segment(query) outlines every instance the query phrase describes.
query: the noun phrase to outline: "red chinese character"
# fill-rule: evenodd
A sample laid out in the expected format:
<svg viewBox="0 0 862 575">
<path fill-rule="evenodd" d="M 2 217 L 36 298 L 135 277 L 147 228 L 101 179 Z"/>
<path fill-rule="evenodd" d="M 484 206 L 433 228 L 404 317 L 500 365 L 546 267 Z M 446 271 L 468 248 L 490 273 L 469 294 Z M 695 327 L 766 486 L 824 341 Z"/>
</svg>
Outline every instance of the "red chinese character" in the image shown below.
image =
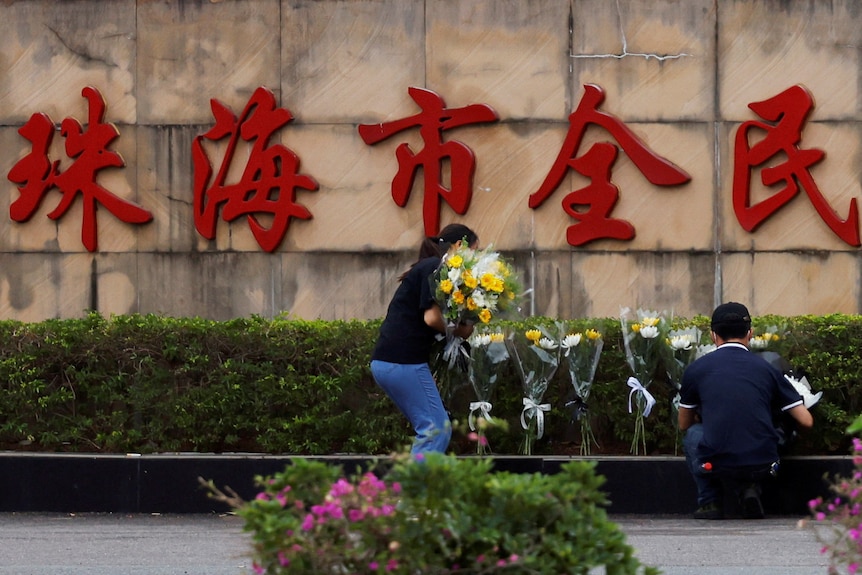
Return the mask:
<svg viewBox="0 0 862 575">
<path fill-rule="evenodd" d="M 290 149 L 278 144 L 270 146 L 268 142 L 273 133 L 294 119 L 287 109 L 277 107 L 273 92 L 263 87 L 258 87 L 238 119 L 228 107 L 215 99 L 211 100 L 211 106 L 216 123 L 208 132 L 195 138 L 192 147 L 194 170 L 194 215 L 196 228 L 201 235 L 210 240 L 215 239 L 218 211 L 227 223 L 245 215 L 250 228 L 260 247 L 270 253 L 279 246 L 287 231 L 291 218 L 311 219 L 312 215 L 307 208 L 295 202 L 297 188 L 312 191 L 319 189 L 315 178 L 298 174 L 299 158 Z M 252 143 L 248 161 L 238 183 L 231 184 L 225 183 L 235 150 L 240 140 Z M 214 181 L 212 181 L 213 170 L 203 146 L 203 139 L 217 141 L 229 137 L 224 157 Z M 262 214 L 271 219 L 268 227 L 258 219 Z"/>
<path fill-rule="evenodd" d="M 733 205 L 738 221 L 745 230 L 752 232 L 771 215 L 797 195 L 800 186 L 804 189 L 817 212 L 834 233 L 851 246 L 860 247 L 858 211 L 856 199 L 851 199 L 848 219 L 842 220 L 825 200 L 808 169 L 826 156 L 822 150 L 814 149 L 803 150 L 798 147 L 801 137 L 801 129 L 814 105 L 813 97 L 804 87 L 796 85 L 767 100 L 749 104 L 749 108 L 762 118 L 772 123 L 753 121 L 744 122 L 737 131 L 734 152 Z M 760 166 L 776 156 L 784 156 L 786 161 L 761 169 L 761 182 L 767 187 L 782 183 L 784 187 L 766 199 L 752 205 L 750 185 L 752 168 Z M 752 145 L 748 134 L 755 128 L 767 133 L 761 140 Z"/>
<path fill-rule="evenodd" d="M 81 94 L 89 101 L 89 119 L 86 131 L 75 118 L 65 118 L 61 124 L 61 133 L 65 140 L 65 152 L 74 161 L 64 172 L 59 170 L 59 161 L 51 162 L 47 154 L 54 135 L 54 127 L 50 118 L 44 113 L 33 114 L 26 124 L 17 131 L 32 144 L 31 152 L 14 165 L 7 176 L 9 180 L 19 185 L 20 197 L 10 205 L 10 216 L 14 221 L 26 222 L 34 215 L 48 191 L 53 187 L 57 187 L 63 196 L 57 207 L 47 215 L 55 221 L 66 213 L 79 193 L 83 199 L 82 244 L 92 253 L 98 248 L 96 214 L 99 203 L 124 223 L 142 224 L 152 220 L 152 214 L 138 205 L 120 198 L 96 183 L 96 172 L 108 167 L 124 167 L 124 160 L 118 153 L 108 150 L 109 144 L 120 135 L 114 124 L 104 124 L 105 102 L 98 90 L 92 87 L 85 87 Z"/>
<path fill-rule="evenodd" d="M 569 168 L 591 179 L 591 185 L 570 193 L 562 200 L 564 210 L 579 222 L 567 229 L 567 240 L 570 245 L 577 246 L 602 238 L 629 240 L 635 236 L 634 227 L 627 221 L 609 217 L 619 195 L 619 189 L 610 182 L 611 170 L 617 156 L 617 146 L 606 142 L 594 144 L 587 153 L 577 156 L 583 137 L 590 124 L 596 125 L 608 131 L 651 184 L 665 186 L 679 185 L 690 181 L 690 176 L 677 166 L 653 152 L 620 120 L 614 116 L 598 110 L 605 97 L 603 91 L 598 85 L 586 84 L 584 95 L 576 110 L 569 116 L 570 127 L 560 152 L 548 175 L 538 190 L 529 197 L 529 208 L 537 209 L 560 186 Z"/>
<path fill-rule="evenodd" d="M 426 235 L 433 236 L 439 232 L 440 204 L 441 197 L 460 215 L 465 214 L 471 201 L 475 160 L 472 150 L 459 141 L 442 142 L 442 131 L 475 123 L 498 121 L 498 116 L 492 108 L 483 104 L 475 104 L 455 109 L 446 108 L 443 99 L 433 91 L 410 86 L 408 93 L 423 111 L 413 116 L 381 124 L 365 124 L 358 126 L 359 133 L 365 143 L 372 145 L 408 128 L 418 127 L 425 147 L 415 154 L 408 144 L 400 144 L 396 150 L 399 168 L 392 182 L 391 189 L 392 196 L 398 206 L 404 207 L 410 195 L 418 168 L 423 167 L 425 196 L 424 194 L 423 215 Z M 447 159 L 450 167 L 450 186 L 448 190 L 443 181 L 442 167 Z"/>
</svg>

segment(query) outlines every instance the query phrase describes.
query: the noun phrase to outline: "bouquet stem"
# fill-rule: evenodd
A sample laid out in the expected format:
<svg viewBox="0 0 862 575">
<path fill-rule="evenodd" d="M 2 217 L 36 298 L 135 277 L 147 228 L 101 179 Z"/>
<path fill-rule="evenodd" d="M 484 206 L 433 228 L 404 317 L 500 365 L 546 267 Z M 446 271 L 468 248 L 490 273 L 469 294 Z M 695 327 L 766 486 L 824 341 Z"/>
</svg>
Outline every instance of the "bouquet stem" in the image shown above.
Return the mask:
<svg viewBox="0 0 862 575">
<path fill-rule="evenodd" d="M 644 407 L 641 398 L 637 398 L 635 402 L 636 404 L 636 413 L 634 433 L 630 451 L 633 455 L 638 455 L 641 447 L 643 449 L 642 454 L 647 455 L 645 432 L 644 417 Z"/>
<path fill-rule="evenodd" d="M 591 454 L 591 450 L 593 443 L 597 448 L 599 445 L 592 430 L 591 423 L 587 414 L 584 414 L 581 418 L 580 422 L 581 432 L 581 437 L 580 454 L 583 456 L 587 456 Z"/>
</svg>

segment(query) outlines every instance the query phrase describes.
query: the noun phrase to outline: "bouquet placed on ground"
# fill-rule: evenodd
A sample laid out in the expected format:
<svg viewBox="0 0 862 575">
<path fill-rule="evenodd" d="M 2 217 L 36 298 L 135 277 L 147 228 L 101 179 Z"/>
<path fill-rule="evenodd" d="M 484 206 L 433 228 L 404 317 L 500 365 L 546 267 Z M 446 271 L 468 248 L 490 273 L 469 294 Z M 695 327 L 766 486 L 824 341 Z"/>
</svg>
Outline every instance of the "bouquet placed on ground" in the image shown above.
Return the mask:
<svg viewBox="0 0 862 575">
<path fill-rule="evenodd" d="M 595 462 L 567 461 L 556 474 L 525 474 L 493 470 L 493 461 L 485 458 L 456 458 L 434 453 L 425 455 L 421 464 L 403 455 L 397 457 L 383 480 L 373 471 L 344 476 L 341 467 L 321 461 L 294 459 L 280 474 L 255 478 L 262 491 L 250 503 L 216 488 L 212 482 L 203 482 L 212 496 L 236 509 L 249 536 L 252 572 L 258 575 L 301 575 L 468 574 L 551 575 L 600 572 L 621 575 L 657 575 L 658 569 L 641 566 L 623 532 L 606 515 L 607 498 L 601 489 L 604 479 L 595 473 Z"/>
<path fill-rule="evenodd" d="M 488 451 L 488 443 L 485 431 L 488 423 L 493 422 L 490 414 L 492 407 L 491 399 L 500 377 L 500 373 L 509 357 L 505 342 L 505 335 L 501 332 L 476 332 L 469 338 L 470 350 L 470 360 L 468 372 L 468 376 L 476 396 L 476 401 L 470 403 L 468 421 L 470 430 L 477 433 L 477 453 L 484 456 Z"/>
<path fill-rule="evenodd" d="M 629 388 L 628 409 L 630 414 L 635 409 L 635 427 L 630 452 L 637 455 L 642 447 L 646 455 L 646 442 L 644 420 L 650 413 L 655 403 L 655 399 L 648 389 L 652 383 L 663 352 L 662 348 L 667 330 L 667 323 L 662 313 L 640 309 L 634 315 L 628 307 L 621 310 L 620 319 L 627 362 L 633 374 L 626 382 Z"/>
<path fill-rule="evenodd" d="M 702 336 L 701 330 L 693 325 L 685 328 L 670 330 L 667 335 L 664 361 L 667 377 L 667 382 L 674 395 L 671 402 L 673 423 L 677 430 L 677 440 L 675 448 L 679 445 L 678 411 L 679 407 L 681 382 L 684 371 L 696 358 L 698 353 L 698 345 Z"/>
<path fill-rule="evenodd" d="M 587 403 L 603 346 L 602 334 L 596 329 L 590 328 L 580 331 L 573 329 L 566 329 L 565 324 L 560 332 L 565 334 L 562 338 L 560 343 L 562 359 L 567 368 L 573 388 L 574 395 L 565 405 L 571 409 L 573 421 L 579 421 L 581 434 L 581 455 L 589 455 L 591 451 L 591 444 L 598 444 L 593 433 Z"/>
<path fill-rule="evenodd" d="M 753 326 L 753 335 L 749 342 L 749 347 L 752 351 L 757 352 L 771 351 L 778 352 L 781 356 L 780 350 L 784 341 L 784 329 L 776 325 L 766 326 L 767 327 Z"/>
<path fill-rule="evenodd" d="M 522 450 L 522 454 L 531 455 L 534 442 L 542 437 L 544 432 L 544 414 L 552 409 L 549 403 L 541 403 L 544 394 L 559 365 L 559 340 L 544 327 L 510 333 L 506 341 L 510 356 L 513 360 L 522 383 L 524 396 L 522 401 L 523 407 L 520 418 L 522 427 L 525 431 L 525 439 Z"/>
</svg>

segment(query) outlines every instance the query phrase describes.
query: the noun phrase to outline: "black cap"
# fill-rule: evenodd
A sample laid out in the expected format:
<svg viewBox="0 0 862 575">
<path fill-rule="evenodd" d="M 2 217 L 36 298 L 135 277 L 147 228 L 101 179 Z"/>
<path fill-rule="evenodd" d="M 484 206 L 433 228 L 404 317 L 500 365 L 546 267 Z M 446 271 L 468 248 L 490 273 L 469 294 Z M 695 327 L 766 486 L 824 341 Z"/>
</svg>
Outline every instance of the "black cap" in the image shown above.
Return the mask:
<svg viewBox="0 0 862 575">
<path fill-rule="evenodd" d="M 735 302 L 728 302 L 720 305 L 714 310 L 711 320 L 711 328 L 715 331 L 717 327 L 744 328 L 749 330 L 751 323 L 751 319 L 749 311 L 743 304 Z"/>
</svg>

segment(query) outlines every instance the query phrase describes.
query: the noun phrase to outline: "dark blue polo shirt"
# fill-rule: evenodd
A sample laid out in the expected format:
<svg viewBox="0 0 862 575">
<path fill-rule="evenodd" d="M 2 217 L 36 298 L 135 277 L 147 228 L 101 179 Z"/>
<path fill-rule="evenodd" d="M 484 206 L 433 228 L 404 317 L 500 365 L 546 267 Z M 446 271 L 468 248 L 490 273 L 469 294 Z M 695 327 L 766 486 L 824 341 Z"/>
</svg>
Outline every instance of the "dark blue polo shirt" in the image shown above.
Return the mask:
<svg viewBox="0 0 862 575">
<path fill-rule="evenodd" d="M 703 426 L 703 440 L 700 447 L 700 454 L 714 464 L 730 467 L 736 467 L 767 464 L 778 459 L 778 437 L 773 421 L 774 409 L 785 411 L 803 403 L 802 398 L 780 371 L 739 343 L 725 343 L 714 351 L 698 359 L 687 368 L 683 376 L 680 394 L 680 406 L 699 412 Z"/>
</svg>

